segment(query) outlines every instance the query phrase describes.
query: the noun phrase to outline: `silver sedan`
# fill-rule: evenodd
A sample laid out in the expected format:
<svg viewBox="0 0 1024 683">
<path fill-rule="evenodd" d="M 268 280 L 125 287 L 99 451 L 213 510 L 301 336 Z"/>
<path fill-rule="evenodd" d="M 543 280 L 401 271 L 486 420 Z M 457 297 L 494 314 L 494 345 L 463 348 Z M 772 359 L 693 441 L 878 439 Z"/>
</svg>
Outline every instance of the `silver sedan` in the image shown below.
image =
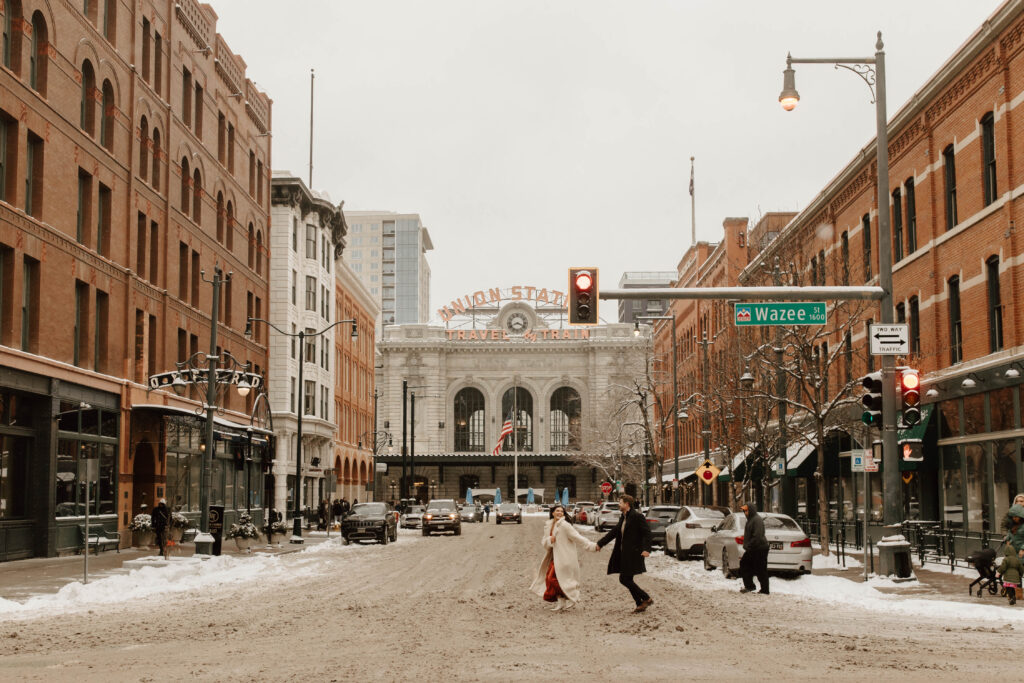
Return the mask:
<svg viewBox="0 0 1024 683">
<path fill-rule="evenodd" d="M 812 568 L 812 551 L 810 540 L 797 522 L 785 515 L 773 513 L 758 513 L 764 521 L 765 533 L 769 543 L 768 566 L 769 571 L 777 572 L 810 573 Z M 742 544 L 746 517 L 744 513 L 738 512 L 730 515 L 714 528 L 705 541 L 703 557 L 704 568 L 709 571 L 719 567 L 727 578 L 737 577 L 743 550 Z"/>
</svg>

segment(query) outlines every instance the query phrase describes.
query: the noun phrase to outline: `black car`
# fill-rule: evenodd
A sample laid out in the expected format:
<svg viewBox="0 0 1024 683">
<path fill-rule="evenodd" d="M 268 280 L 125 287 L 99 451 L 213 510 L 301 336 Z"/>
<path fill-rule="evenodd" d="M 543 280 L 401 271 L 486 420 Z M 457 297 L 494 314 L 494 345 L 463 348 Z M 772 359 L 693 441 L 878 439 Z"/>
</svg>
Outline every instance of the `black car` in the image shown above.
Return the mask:
<svg viewBox="0 0 1024 683">
<path fill-rule="evenodd" d="M 436 499 L 429 502 L 422 518 L 422 536 L 428 536 L 437 531 L 450 531 L 457 536 L 461 534 L 461 522 L 460 513 L 455 499 Z"/>
<path fill-rule="evenodd" d="M 496 523 L 500 524 L 504 521 L 511 522 L 522 523 L 522 514 L 521 507 L 515 503 L 503 503 L 498 506 L 496 514 Z"/>
<path fill-rule="evenodd" d="M 675 517 L 680 508 L 673 505 L 660 505 L 650 507 L 646 513 L 646 520 L 652 535 L 652 544 L 664 546 L 665 542 L 665 530 L 668 525 L 673 523 Z"/>
<path fill-rule="evenodd" d="M 392 541 L 397 540 L 397 521 L 396 516 L 390 504 L 382 502 L 359 503 L 352 507 L 349 513 L 343 520 L 341 529 L 343 543 L 347 545 L 353 541 L 373 540 L 385 545 Z"/>
</svg>

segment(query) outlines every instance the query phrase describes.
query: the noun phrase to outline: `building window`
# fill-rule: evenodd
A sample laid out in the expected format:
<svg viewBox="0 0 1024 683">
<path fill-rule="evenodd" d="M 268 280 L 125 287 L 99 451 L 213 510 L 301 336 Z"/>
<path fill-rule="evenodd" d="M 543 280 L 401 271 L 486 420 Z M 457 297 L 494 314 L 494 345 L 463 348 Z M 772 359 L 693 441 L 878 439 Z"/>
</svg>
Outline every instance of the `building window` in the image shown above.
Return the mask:
<svg viewBox="0 0 1024 683">
<path fill-rule="evenodd" d="M 14 186 L 17 170 L 16 152 L 17 148 L 17 124 L 15 120 L 7 116 L 5 112 L 0 111 L 0 201 L 8 201 L 8 195 L 13 199 L 15 193 Z"/>
<path fill-rule="evenodd" d="M 229 252 L 233 251 L 234 220 L 233 209 L 233 203 L 229 200 L 227 203 L 225 224 L 226 238 L 226 247 Z"/>
<path fill-rule="evenodd" d="M 95 73 L 90 61 L 84 60 L 82 68 L 82 79 L 80 103 L 80 128 L 90 135 L 95 136 L 95 116 L 94 93 L 96 89 L 95 77 Z"/>
<path fill-rule="evenodd" d="M 188 303 L 189 279 L 188 271 L 189 269 L 189 249 L 187 243 L 179 242 L 179 277 L 178 298 L 184 303 Z"/>
<path fill-rule="evenodd" d="M 109 151 L 113 151 L 114 147 L 113 139 L 114 137 L 114 123 L 116 112 L 113 89 L 109 80 L 104 80 L 102 87 L 101 95 L 100 144 Z"/>
<path fill-rule="evenodd" d="M 913 177 L 906 179 L 905 186 L 906 224 L 906 232 L 907 254 L 912 254 L 917 250 L 916 229 L 916 207 L 915 186 Z"/>
<path fill-rule="evenodd" d="M 551 433 L 551 449 L 555 451 L 579 451 L 581 447 L 581 401 L 578 392 L 570 387 L 561 387 L 552 394 L 550 402 L 549 420 Z"/>
<path fill-rule="evenodd" d="M 866 282 L 870 280 L 872 276 L 872 256 L 871 233 L 871 224 L 869 214 L 865 214 L 862 218 L 863 263 L 864 277 Z"/>
<path fill-rule="evenodd" d="M 902 200 L 901 190 L 898 188 L 892 192 L 893 212 L 893 263 L 897 262 L 903 259 L 903 223 Z"/>
<path fill-rule="evenodd" d="M 117 0 L 104 0 L 104 16 L 102 28 L 104 37 L 113 44 L 116 42 L 116 16 Z"/>
<path fill-rule="evenodd" d="M 88 324 L 90 320 L 89 309 L 89 285 L 83 281 L 75 280 L 75 309 L 73 343 L 73 365 L 81 367 L 86 353 L 89 335 Z"/>
<path fill-rule="evenodd" d="M 183 68 L 182 73 L 182 117 L 186 126 L 191 128 L 192 124 L 192 100 L 193 86 L 191 73 L 188 68 Z"/>
<path fill-rule="evenodd" d="M 304 380 L 304 392 L 303 415 L 315 415 L 315 403 L 316 399 L 315 392 L 316 385 L 314 381 L 308 380 Z"/>
<path fill-rule="evenodd" d="M 48 37 L 47 26 L 43 15 L 39 10 L 32 14 L 32 31 L 30 53 L 30 86 L 45 98 L 46 94 L 47 70 L 49 57 L 48 52 Z"/>
<path fill-rule="evenodd" d="M 159 192 L 161 187 L 160 176 L 161 147 L 159 130 L 154 127 L 152 133 L 152 166 L 151 181 L 153 189 Z"/>
<path fill-rule="evenodd" d="M 194 87 L 195 96 L 194 103 L 194 133 L 201 141 L 203 130 L 202 122 L 203 116 L 203 88 L 197 82 Z"/>
<path fill-rule="evenodd" d="M 896 318 L 896 323 L 906 323 L 906 309 L 904 303 L 900 303 L 895 306 Z"/>
<path fill-rule="evenodd" d="M 101 373 L 106 371 L 107 347 L 108 337 L 107 333 L 109 321 L 109 295 L 105 292 L 97 290 L 96 294 L 94 340 L 94 370 Z"/>
<path fill-rule="evenodd" d="M 316 239 L 316 226 L 307 223 L 306 228 L 306 250 L 305 257 L 311 259 L 316 259 L 317 242 Z"/>
<path fill-rule="evenodd" d="M 85 245 L 89 237 L 88 232 L 91 219 L 92 177 L 89 173 L 80 168 L 78 174 L 78 207 L 76 217 L 76 242 Z"/>
<path fill-rule="evenodd" d="M 191 305 L 197 309 L 199 306 L 199 286 L 201 274 L 200 259 L 199 253 L 193 250 L 191 264 L 192 268 L 191 277 Z M 259 317 L 258 312 L 256 317 Z"/>
<path fill-rule="evenodd" d="M 987 206 L 995 201 L 997 194 L 997 186 L 994 129 L 994 118 L 993 113 L 989 112 L 982 117 L 981 122 L 983 165 L 983 187 L 984 205 Z"/>
<path fill-rule="evenodd" d="M 223 244 L 224 242 L 224 210 L 223 193 L 218 191 L 216 202 L 216 236 L 217 242 Z"/>
<path fill-rule="evenodd" d="M 143 115 L 140 120 L 139 131 L 139 175 L 144 180 L 148 180 L 149 170 L 149 130 L 147 117 Z"/>
<path fill-rule="evenodd" d="M 943 152 L 945 186 L 944 191 L 945 214 L 946 220 L 946 229 L 950 230 L 954 228 L 958 222 L 957 213 L 956 190 L 956 179 L 955 156 L 953 145 L 948 145 Z"/>
<path fill-rule="evenodd" d="M 290 380 L 290 413 L 296 413 L 296 390 L 297 380 L 293 376 Z"/>
<path fill-rule="evenodd" d="M 142 22 L 142 57 L 141 72 L 143 80 L 148 84 L 150 81 L 151 40 L 151 24 L 148 18 L 143 17 Z"/>
<path fill-rule="evenodd" d="M 555 482 L 556 486 L 556 494 L 560 495 L 565 489 L 569 489 L 569 497 L 575 499 L 577 494 L 576 491 L 576 483 L 577 479 L 575 475 L 570 473 L 557 474 Z"/>
<path fill-rule="evenodd" d="M 201 209 L 203 193 L 201 175 L 198 166 L 194 171 L 193 176 L 192 199 L 192 218 L 195 223 L 201 224 Z"/>
<path fill-rule="evenodd" d="M 159 224 L 155 221 L 150 221 L 150 242 L 149 281 L 155 285 L 159 284 L 159 257 L 161 252 L 161 248 L 159 230 Z"/>
<path fill-rule="evenodd" d="M 817 284 L 823 286 L 826 284 L 826 261 L 824 249 L 823 249 L 819 251 L 818 260 Z M 720 316 L 719 319 L 723 319 Z"/>
<path fill-rule="evenodd" d="M 955 364 L 963 361 L 963 346 L 961 320 L 960 289 L 960 276 L 953 276 L 948 281 L 948 307 L 950 330 L 950 364 Z"/>
<path fill-rule="evenodd" d="M 327 420 L 329 419 L 329 411 L 328 389 L 325 387 L 321 387 L 321 403 L 320 408 L 321 410 L 320 415 L 322 419 Z"/>
<path fill-rule="evenodd" d="M 256 173 L 256 161 L 255 154 L 251 149 L 249 153 L 248 186 L 248 192 L 251 197 L 255 197 Z"/>
<path fill-rule="evenodd" d="M 227 161 L 229 174 L 234 172 L 235 144 L 235 129 L 232 123 L 229 122 L 227 128 Z"/>
<path fill-rule="evenodd" d="M 96 244 L 96 249 L 97 253 L 103 256 L 108 256 L 110 251 L 111 225 L 112 197 L 111 189 L 100 183 L 98 192 L 97 213 Z"/>
<path fill-rule="evenodd" d="M 316 362 L 316 331 L 310 327 L 305 330 L 304 341 L 304 347 L 303 362 Z"/>
<path fill-rule="evenodd" d="M 189 186 L 191 181 L 191 170 L 187 157 L 182 157 L 180 170 L 181 176 L 180 209 L 188 217 L 191 207 L 191 194 Z"/>
<path fill-rule="evenodd" d="M 306 276 L 305 305 L 306 310 L 313 311 L 317 311 L 316 302 L 317 294 L 316 290 L 317 286 L 317 282 L 315 276 Z"/>
<path fill-rule="evenodd" d="M 248 227 L 248 250 L 247 265 L 250 269 L 254 269 L 255 259 L 255 232 L 253 224 L 251 222 Z"/>
<path fill-rule="evenodd" d="M 23 262 L 22 301 L 21 314 L 21 350 L 34 353 L 38 350 L 38 332 L 40 303 L 39 290 L 40 284 L 39 261 L 25 255 Z"/>
<path fill-rule="evenodd" d="M 3 44 L 3 64 L 20 77 L 21 55 L 21 38 L 20 21 L 22 16 L 20 0 L 7 0 L 4 5 Z"/>
<path fill-rule="evenodd" d="M 988 296 L 989 330 L 990 352 L 995 352 L 1003 349 L 1003 328 L 1001 298 L 999 274 L 999 257 L 993 254 L 986 262 L 987 290 Z"/>
<path fill-rule="evenodd" d="M 154 32 L 154 88 L 157 93 L 162 95 L 162 38 L 159 32 Z"/>
<path fill-rule="evenodd" d="M 291 295 L 291 301 L 292 305 L 297 305 L 297 271 L 293 270 L 292 272 Z"/>
<path fill-rule="evenodd" d="M 262 275 L 263 252 L 262 231 L 257 231 L 256 236 L 256 271 L 257 275 Z"/>
<path fill-rule="evenodd" d="M 25 190 L 25 213 L 36 218 L 41 218 L 43 205 L 44 167 L 43 140 L 29 130 L 27 137 L 26 171 Z"/>
<path fill-rule="evenodd" d="M 136 274 L 141 278 L 145 278 L 146 274 L 147 236 L 147 217 L 141 211 L 137 215 L 137 243 L 136 266 Z"/>
<path fill-rule="evenodd" d="M 529 391 L 521 386 L 506 390 L 502 399 L 501 420 L 511 419 L 513 423 L 513 432 L 503 440 L 502 451 L 510 452 L 514 450 L 523 451 L 533 451 L 533 398 Z"/>
<path fill-rule="evenodd" d="M 912 354 L 920 356 L 920 332 L 919 301 L 916 296 L 909 299 L 909 324 L 910 350 Z"/>
<path fill-rule="evenodd" d="M 226 118 L 222 111 L 218 111 L 218 123 L 217 140 L 218 160 L 222 165 L 226 164 Z"/>
<path fill-rule="evenodd" d="M 291 247 L 293 252 L 297 252 L 298 238 L 298 218 L 293 216 L 292 224 L 291 243 Z"/>
<path fill-rule="evenodd" d="M 486 452 L 485 435 L 485 400 L 482 392 L 475 388 L 468 387 L 459 391 L 454 400 L 453 408 L 455 425 L 454 430 L 454 451 L 459 452 Z"/>
<path fill-rule="evenodd" d="M 850 274 L 849 265 L 849 238 L 848 234 L 845 230 L 841 236 L 841 248 L 842 270 L 842 284 L 845 286 L 850 284 L 849 276 Z"/>
</svg>

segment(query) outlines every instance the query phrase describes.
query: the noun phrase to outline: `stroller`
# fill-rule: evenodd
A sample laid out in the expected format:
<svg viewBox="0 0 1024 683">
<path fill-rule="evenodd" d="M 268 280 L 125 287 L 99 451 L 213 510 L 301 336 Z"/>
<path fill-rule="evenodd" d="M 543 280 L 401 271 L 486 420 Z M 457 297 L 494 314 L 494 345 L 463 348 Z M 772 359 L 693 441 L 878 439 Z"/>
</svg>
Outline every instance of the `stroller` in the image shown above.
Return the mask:
<svg viewBox="0 0 1024 683">
<path fill-rule="evenodd" d="M 981 597 L 986 588 L 990 595 L 996 595 L 1000 593 L 999 581 L 997 581 L 995 560 L 998 550 L 990 548 L 984 548 L 973 552 L 965 559 L 978 571 L 979 576 L 968 585 L 968 592 L 971 596 L 974 587 L 978 586 L 977 596 Z"/>
</svg>

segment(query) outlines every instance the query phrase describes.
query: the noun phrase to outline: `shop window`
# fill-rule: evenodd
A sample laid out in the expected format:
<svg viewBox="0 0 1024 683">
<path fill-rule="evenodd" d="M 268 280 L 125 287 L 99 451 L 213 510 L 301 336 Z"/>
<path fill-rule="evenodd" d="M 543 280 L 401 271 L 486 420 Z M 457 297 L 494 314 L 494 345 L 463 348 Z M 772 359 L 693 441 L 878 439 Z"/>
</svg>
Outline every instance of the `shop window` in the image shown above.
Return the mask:
<svg viewBox="0 0 1024 683">
<path fill-rule="evenodd" d="M 1014 389 L 1009 386 L 989 391 L 990 417 L 990 431 L 995 432 L 1016 429 L 1015 419 L 1014 396 Z"/>
<path fill-rule="evenodd" d="M 942 519 L 950 528 L 963 528 L 964 519 L 962 477 L 959 449 L 955 446 L 942 446 L 942 464 L 943 508 Z"/>
<path fill-rule="evenodd" d="M 989 489 L 986 472 L 985 459 L 986 444 L 969 444 L 964 449 L 966 470 L 967 516 L 967 527 L 969 531 L 978 532 L 991 530 L 990 523 L 990 506 L 988 496 Z"/>
<path fill-rule="evenodd" d="M 959 399 L 940 402 L 938 409 L 940 420 L 939 438 L 944 438 L 961 436 L 959 406 Z"/>
<path fill-rule="evenodd" d="M 997 526 L 992 531 L 1002 531 L 1002 522 L 1014 497 L 1020 490 L 1017 477 L 1019 457 L 1018 448 L 1018 440 L 997 442 L 993 444 L 993 465 L 994 483 L 993 520 Z"/>
<path fill-rule="evenodd" d="M 986 394 L 981 393 L 964 397 L 963 402 L 963 431 L 965 435 L 978 434 L 986 433 L 985 418 L 985 404 Z"/>
<path fill-rule="evenodd" d="M 31 438 L 0 435 L 0 520 L 15 519 L 25 517 L 27 513 L 27 503 L 29 495 L 28 484 L 29 465 L 32 455 Z"/>
</svg>

